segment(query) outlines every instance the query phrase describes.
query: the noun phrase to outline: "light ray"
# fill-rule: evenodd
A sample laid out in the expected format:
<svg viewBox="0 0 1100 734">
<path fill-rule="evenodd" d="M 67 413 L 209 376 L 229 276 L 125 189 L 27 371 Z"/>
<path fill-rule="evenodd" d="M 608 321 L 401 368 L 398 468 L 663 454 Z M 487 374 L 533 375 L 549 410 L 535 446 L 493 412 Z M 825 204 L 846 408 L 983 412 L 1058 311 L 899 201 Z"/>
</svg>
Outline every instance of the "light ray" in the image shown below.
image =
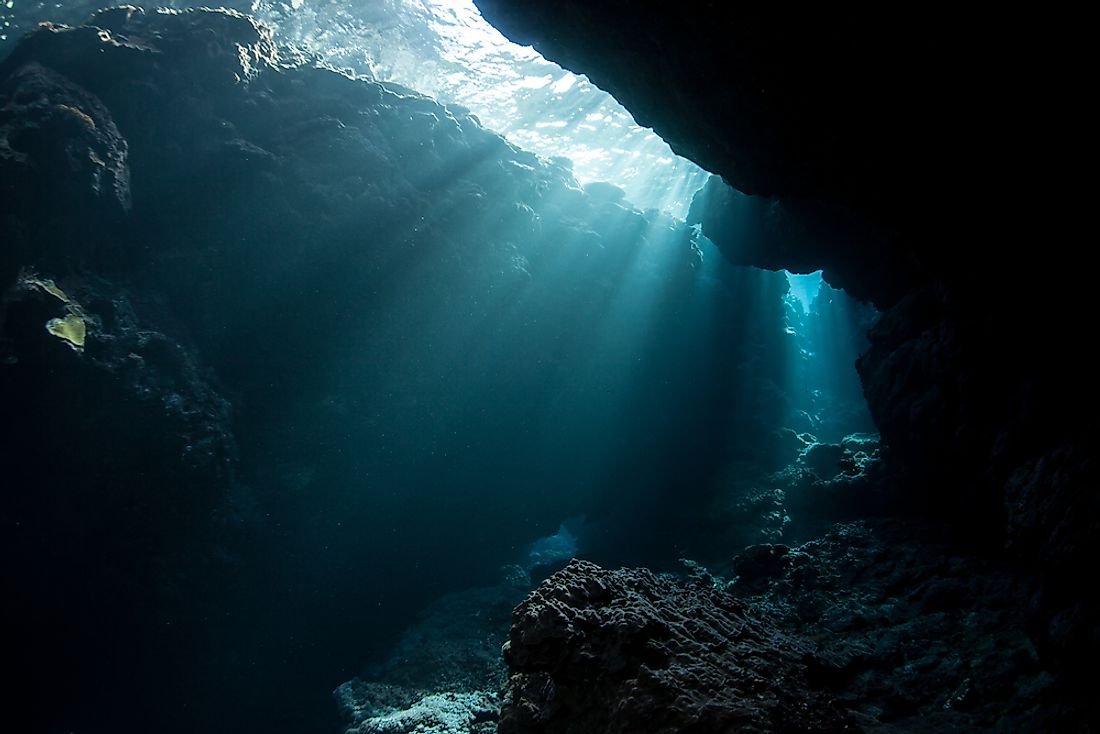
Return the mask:
<svg viewBox="0 0 1100 734">
<path fill-rule="evenodd" d="M 386 5 L 386 11 L 367 3 L 348 4 L 325 0 L 302 0 L 293 8 L 271 0 L 256 0 L 253 10 L 264 20 L 275 25 L 280 35 L 319 53 L 333 65 L 398 83 L 447 103 L 469 108 L 488 127 L 522 148 L 545 157 L 565 157 L 573 161 L 573 172 L 581 184 L 607 180 L 624 189 L 627 199 L 640 208 L 655 208 L 683 218 L 694 192 L 702 186 L 709 174 L 676 154 L 652 131 L 637 125 L 627 110 L 585 78 L 547 60 L 531 48 L 513 44 L 483 19 L 472 0 L 404 0 Z"/>
</svg>

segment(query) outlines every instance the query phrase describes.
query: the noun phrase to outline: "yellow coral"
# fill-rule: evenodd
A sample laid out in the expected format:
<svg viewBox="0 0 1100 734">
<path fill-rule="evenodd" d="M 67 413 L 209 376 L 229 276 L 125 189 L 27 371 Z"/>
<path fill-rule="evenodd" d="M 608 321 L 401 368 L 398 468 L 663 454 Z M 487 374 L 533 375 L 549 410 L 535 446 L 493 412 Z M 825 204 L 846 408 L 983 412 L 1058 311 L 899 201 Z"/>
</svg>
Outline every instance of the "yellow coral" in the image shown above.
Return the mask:
<svg viewBox="0 0 1100 734">
<path fill-rule="evenodd" d="M 41 290 L 53 296 L 66 304 L 70 303 L 68 296 L 56 285 L 52 279 L 45 278 L 41 278 L 32 272 L 25 271 L 19 275 L 18 285 L 27 288 Z"/>
<path fill-rule="evenodd" d="M 86 324 L 84 318 L 76 313 L 71 312 L 62 318 L 54 318 L 47 322 L 46 329 L 53 335 L 69 343 L 71 347 L 77 351 L 82 351 L 86 337 Z"/>
<path fill-rule="evenodd" d="M 52 335 L 68 343 L 70 347 L 79 352 L 83 351 L 87 336 L 87 314 L 79 304 L 75 302 L 50 279 L 40 277 L 32 271 L 25 270 L 19 274 L 17 286 L 29 290 L 37 290 L 52 296 L 65 304 L 65 316 L 51 319 L 46 324 L 47 331 Z"/>
</svg>

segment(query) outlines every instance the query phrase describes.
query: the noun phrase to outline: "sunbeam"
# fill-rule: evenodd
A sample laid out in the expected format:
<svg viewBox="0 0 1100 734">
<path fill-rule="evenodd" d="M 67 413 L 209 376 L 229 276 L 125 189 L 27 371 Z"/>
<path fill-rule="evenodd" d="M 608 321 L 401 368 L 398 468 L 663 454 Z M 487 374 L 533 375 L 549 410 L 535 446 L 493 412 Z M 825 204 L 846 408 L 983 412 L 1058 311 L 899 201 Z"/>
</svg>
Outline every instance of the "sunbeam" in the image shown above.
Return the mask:
<svg viewBox="0 0 1100 734">
<path fill-rule="evenodd" d="M 274 23 L 282 35 L 320 54 L 333 65 L 404 85 L 444 102 L 468 108 L 490 129 L 498 132 L 522 148 L 544 156 L 569 158 L 579 182 L 612 181 L 626 191 L 626 198 L 640 208 L 655 208 L 683 218 L 692 195 L 707 179 L 706 171 L 673 153 L 667 144 L 650 130 L 640 127 L 623 107 L 581 75 L 574 74 L 549 61 L 530 48 L 515 45 L 484 21 L 472 0 L 408 0 L 391 4 L 385 14 L 370 4 L 353 5 L 323 0 L 304 0 L 287 10 L 284 3 L 261 0 L 253 4 L 253 11 Z"/>
<path fill-rule="evenodd" d="M 590 81 L 510 42 L 486 23 L 470 0 L 239 0 L 215 11 L 178 0 L 169 8 L 15 5 L 18 27 L 34 30 L 0 62 L 0 341 L 0 398 L 18 429 L 0 448 L 12 494 L 3 505 L 0 550 L 15 566 L 1 628 L 21 631 L 8 666 L 19 673 L 20 731 L 159 733 L 444 731 L 465 734 L 509 731 L 501 692 L 519 683 L 505 646 L 516 605 L 567 571 L 574 556 L 608 566 L 629 566 L 727 614 L 741 550 L 775 554 L 835 518 L 819 496 L 870 484 L 876 439 L 851 434 L 872 428 L 853 364 L 874 313 L 812 276 L 738 265 L 767 230 L 756 217 L 774 202 L 738 195 L 745 219 L 725 223 L 726 240 L 683 215 L 706 178 L 719 193 L 725 185 L 683 158 Z M 58 318 L 78 325 L 81 342 L 58 343 Z M 836 480 L 840 460 L 854 464 L 865 463 Z M 691 568 L 690 587 L 671 579 Z M 598 583 L 579 596 L 603 597 Z"/>
</svg>

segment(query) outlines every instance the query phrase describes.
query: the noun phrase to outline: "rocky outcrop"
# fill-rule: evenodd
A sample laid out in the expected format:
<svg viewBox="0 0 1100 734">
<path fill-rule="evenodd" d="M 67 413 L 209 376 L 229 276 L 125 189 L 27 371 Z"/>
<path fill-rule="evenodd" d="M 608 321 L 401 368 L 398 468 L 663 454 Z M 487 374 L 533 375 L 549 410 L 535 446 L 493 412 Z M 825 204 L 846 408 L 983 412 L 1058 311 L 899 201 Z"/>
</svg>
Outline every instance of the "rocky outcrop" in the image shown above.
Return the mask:
<svg viewBox="0 0 1100 734">
<path fill-rule="evenodd" d="M 641 125 L 651 126 L 677 150 L 747 194 L 784 197 L 867 191 L 871 181 L 896 182 L 903 171 L 926 170 L 933 161 L 923 159 L 944 127 L 932 118 L 934 109 L 920 106 L 937 91 L 931 81 L 947 71 L 949 60 L 942 55 L 961 50 L 940 40 L 943 35 L 921 34 L 917 28 L 932 19 L 918 19 L 902 33 L 866 34 L 875 17 L 833 10 L 807 10 L 795 15 L 759 5 L 730 10 L 695 2 L 674 13 L 660 3 L 510 3 L 499 0 L 476 0 L 485 18 L 519 43 L 528 43 L 569 69 L 587 70 L 595 84 L 608 90 L 634 114 Z M 890 140 L 894 125 L 930 122 L 923 138 L 906 140 L 910 147 L 883 145 L 885 156 L 877 160 L 867 152 Z M 879 84 L 892 76 L 893 86 Z"/>
<path fill-rule="evenodd" d="M 344 734 L 496 734 L 499 702 L 493 694 L 484 692 L 430 694 L 404 707 L 376 714 L 363 719 L 347 730 Z"/>
<path fill-rule="evenodd" d="M 1009 33 L 983 33 L 986 17 L 966 11 L 944 18 L 909 19 L 903 26 L 874 20 L 830 9 L 789 12 L 759 5 L 736 10 L 699 2 L 673 12 L 659 3 L 517 3 L 477 0 L 486 17 L 517 41 L 529 42 L 570 69 L 587 74 L 686 155 L 718 175 L 697 197 L 692 216 L 734 262 L 800 270 L 824 267 L 826 279 L 886 311 L 859 366 L 869 406 L 882 436 L 888 476 L 904 487 L 910 507 L 945 519 L 994 553 L 1006 548 L 1049 580 L 1036 624 L 1044 629 L 1063 615 L 1080 592 L 1062 569 L 1095 563 L 1096 465 L 1085 457 L 1096 442 L 1097 405 L 1082 336 L 1090 331 L 1091 295 L 1064 271 L 1079 259 L 1077 231 L 1063 225 L 1079 199 L 1072 186 L 1017 188 L 1018 180 L 1060 181 L 1047 162 L 1073 156 L 1080 145 L 1075 72 L 1082 43 L 1044 18 L 1005 20 Z M 1047 34 L 1062 39 L 1056 52 L 1039 58 L 1020 53 L 1005 39 Z M 1024 242 L 1021 254 L 1009 254 L 991 242 Z M 993 129 L 1016 141 L 1009 157 Z M 1021 104 L 1036 116 L 1012 114 Z M 977 59 L 996 59 L 995 70 Z"/>
<path fill-rule="evenodd" d="M 796 638 L 814 640 L 815 654 L 812 681 L 836 697 L 858 722 L 857 731 L 884 732 L 1061 731 L 1079 731 L 1092 714 L 1081 704 L 1073 679 L 1043 660 L 1027 621 L 1029 602 L 1039 584 L 1013 568 L 953 546 L 943 526 L 891 521 L 841 523 L 819 538 L 789 550 L 782 571 L 728 587 L 757 614 L 765 617 Z"/>
<path fill-rule="evenodd" d="M 928 482 L 920 498 L 1008 541 L 1022 557 L 1047 557 L 1056 567 L 1067 560 L 1066 552 L 1087 550 L 1086 534 L 1100 522 L 1100 511 L 1091 492 L 1082 491 L 1094 469 L 1089 462 L 1073 458 L 1087 442 L 1093 419 L 1087 411 L 1069 411 L 1084 376 L 1080 361 L 1052 362 L 1074 337 L 1063 332 L 1067 324 L 1052 324 L 1024 346 L 1014 331 L 1018 323 L 1026 330 L 1032 317 L 1010 304 L 995 312 L 976 311 L 971 299 L 942 285 L 915 292 L 885 315 L 870 332 L 871 348 L 857 362 L 871 409 L 886 444 L 892 448 L 896 468 L 910 473 L 913 482 Z M 1058 479 L 1047 483 L 1042 492 L 1020 490 L 1037 466 L 1061 465 Z M 935 478 L 946 468 L 955 474 L 955 480 L 937 484 Z M 959 478 L 964 476 L 971 486 L 959 493 Z M 1042 524 L 1034 522 L 1040 513 L 1046 518 Z"/>
<path fill-rule="evenodd" d="M 963 168 L 982 175 L 981 165 L 995 162 L 994 153 L 972 137 L 992 115 L 968 94 L 968 81 L 976 71 L 965 64 L 972 36 L 963 29 L 977 28 L 982 19 L 961 14 L 946 25 L 933 18 L 911 19 L 901 27 L 874 13 L 805 9 L 796 14 L 760 5 L 734 9 L 694 2 L 674 13 L 661 3 L 512 3 L 499 0 L 477 0 L 484 17 L 517 42 L 532 44 L 549 58 L 592 79 L 685 156 L 719 176 L 737 192 L 715 179 L 698 203 L 696 215 L 709 236 L 739 263 L 808 271 L 824 268 L 831 283 L 885 307 L 928 274 L 929 250 L 939 252 L 939 245 L 923 236 L 937 230 L 926 203 L 931 189 L 941 216 L 962 208 L 965 195 L 938 185 L 945 171 Z"/>
<path fill-rule="evenodd" d="M 718 176 L 712 176 L 693 198 L 687 219 L 698 226 L 731 263 L 806 274 L 822 269 L 824 279 L 834 287 L 843 289 L 856 298 L 883 308 L 895 302 L 912 284 L 923 282 L 928 276 L 926 269 L 912 266 L 916 259 L 909 251 L 914 245 L 904 239 L 907 234 L 888 224 L 866 220 L 867 215 L 850 205 L 817 199 L 750 196 L 735 189 Z"/>
<path fill-rule="evenodd" d="M 350 725 L 346 734 L 400 734 L 404 732 L 430 732 L 440 734 L 495 734 L 500 708 L 499 692 L 506 681 L 507 671 L 499 651 L 507 636 L 512 609 L 531 590 L 527 573 L 519 566 L 504 566 L 497 585 L 451 593 L 431 603 L 402 634 L 385 660 L 366 669 L 361 675 L 340 685 L 333 693 L 339 708 Z"/>
<path fill-rule="evenodd" d="M 883 317 L 870 333 L 871 348 L 858 361 L 870 408 L 887 447 L 889 472 L 910 508 L 951 521 L 974 541 L 988 548 L 1003 549 L 1035 571 L 1042 581 L 1030 608 L 1039 646 L 1071 671 L 1098 643 L 1087 630 L 1100 618 L 1100 609 L 1082 601 L 1079 581 L 1069 569 L 1095 563 L 1095 532 L 1100 523 L 1100 502 L 1095 491 L 1098 470 L 1088 448 L 1096 443 L 1095 413 L 1082 386 L 1091 381 L 1088 364 L 1076 354 L 1078 338 L 1069 315 L 1044 324 L 1048 309 L 1061 305 L 1073 311 L 1062 297 L 1031 311 L 1032 303 L 1006 303 L 1003 308 L 985 309 L 986 302 L 942 284 L 912 293 Z M 1079 619 L 1080 624 L 1062 626 L 1059 619 Z"/>
<path fill-rule="evenodd" d="M 31 263 L 50 272 L 77 258 L 83 259 L 103 246 L 109 230 L 131 207 L 127 145 L 106 106 L 95 96 L 58 73 L 33 61 L 0 78 L 0 195 L 0 233 L 6 244 L 0 256 L 0 281 L 11 284 L 21 266 Z M 50 208 L 37 217 L 19 217 L 20 213 L 35 209 L 48 200 Z M 96 227 L 80 226 L 81 222 L 96 222 Z"/>
<path fill-rule="evenodd" d="M 777 471 L 769 472 L 756 465 L 740 463 L 725 467 L 712 499 L 700 512 L 697 525 L 710 542 L 698 545 L 710 552 L 701 558 L 712 563 L 733 549 L 749 546 L 764 550 L 778 543 L 802 543 L 821 534 L 836 522 L 858 518 L 887 515 L 897 512 L 899 503 L 882 461 L 877 436 L 863 434 L 852 434 L 837 444 L 819 443 L 809 434 L 799 434 L 784 428 L 783 434 L 789 444 L 790 463 Z"/>
<path fill-rule="evenodd" d="M 805 732 L 836 732 L 852 722 L 830 697 L 808 686 L 806 658 L 813 652 L 804 642 L 788 637 L 729 595 L 711 588 L 683 587 L 673 580 L 642 569 L 610 571 L 584 561 L 575 561 L 548 579 L 515 609 L 510 637 L 503 654 L 513 672 L 499 727 L 500 734 L 614 732 L 648 731 L 657 734 L 686 731 Z"/>
<path fill-rule="evenodd" d="M 974 11 L 907 19 L 903 24 L 877 12 L 803 8 L 798 13 L 759 4 L 733 9 L 711 3 L 692 2 L 674 12 L 658 2 L 509 2 L 505 0 L 476 0 L 485 18 L 516 42 L 533 45 L 547 57 L 592 79 L 683 154 L 743 193 L 766 199 L 755 204 L 723 188 L 708 204 L 704 221 L 725 222 L 714 231 L 732 257 L 770 267 L 825 269 L 830 281 L 885 308 L 937 272 L 976 273 L 991 266 L 983 232 L 1007 224 L 1040 236 L 1045 214 L 1030 215 L 1027 198 L 1042 197 L 1042 211 L 1059 210 L 1052 189 L 1022 191 L 1015 182 L 1046 177 L 1046 162 L 1071 156 L 1080 134 L 1076 71 L 1084 43 L 1055 18 L 1005 18 L 999 33 L 987 33 L 987 17 Z M 1066 39 L 1053 54 L 1022 54 L 1011 38 L 1046 35 Z M 722 237 L 723 228 L 764 234 L 757 242 Z M 1073 247 L 1046 239 L 1067 256 Z M 1013 114 L 1021 102 L 1035 115 Z M 1019 156 L 1004 156 L 1008 138 Z"/>
<path fill-rule="evenodd" d="M 638 570 L 609 571 L 579 560 L 548 579 L 516 609 L 505 659 L 513 672 L 501 712 L 501 733 L 606 732 L 847 731 L 877 734 L 990 731 L 1083 731 L 1094 707 L 1082 706 L 1074 680 L 1044 661 L 1027 623 L 1027 606 L 1039 585 L 1025 573 L 954 546 L 942 526 L 892 520 L 838 524 L 816 539 L 798 546 L 761 545 L 746 549 L 729 568 L 739 576 L 730 583 L 689 561 L 687 582 Z"/>
<path fill-rule="evenodd" d="M 144 672 L 161 661 L 211 608 L 192 593 L 199 582 L 212 589 L 227 570 L 225 533 L 234 523 L 232 500 L 238 452 L 229 400 L 193 347 L 181 341 L 160 309 L 125 287 L 88 275 L 54 279 L 26 271 L 0 299 L 0 393 L 7 429 L 0 448 L 5 493 L 0 515 L 0 550 L 9 561 L 4 573 L 5 601 L 0 617 L 5 629 L 21 631 L 7 642 L 8 656 L 22 671 L 9 686 L 13 720 L 53 721 L 72 707 L 94 707 L 118 687 L 141 688 Z M 58 692 L 65 692 L 66 705 L 57 703 Z"/>
</svg>

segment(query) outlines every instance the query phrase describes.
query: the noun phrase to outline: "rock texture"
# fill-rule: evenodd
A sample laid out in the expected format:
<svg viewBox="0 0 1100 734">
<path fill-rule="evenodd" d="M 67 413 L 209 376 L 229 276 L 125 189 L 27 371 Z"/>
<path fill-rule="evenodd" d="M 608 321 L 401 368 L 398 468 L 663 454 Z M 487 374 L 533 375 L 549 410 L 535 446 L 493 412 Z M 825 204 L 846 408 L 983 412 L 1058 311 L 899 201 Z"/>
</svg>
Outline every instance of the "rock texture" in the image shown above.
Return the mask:
<svg viewBox="0 0 1100 734">
<path fill-rule="evenodd" d="M 777 543 L 801 543 L 818 536 L 838 521 L 895 513 L 899 504 L 897 494 L 885 470 L 876 435 L 852 434 L 837 444 L 819 443 L 809 434 L 796 434 L 788 428 L 780 432 L 787 447 L 790 464 L 772 473 L 756 465 L 736 463 L 726 467 L 709 503 L 698 510 L 697 526 L 709 542 L 697 544 L 708 552 L 699 558 L 714 563 L 734 549 L 747 546 L 768 547 Z"/>
<path fill-rule="evenodd" d="M 466 590 L 449 594 L 431 603 L 405 631 L 384 660 L 374 664 L 357 677 L 340 685 L 333 693 L 339 707 L 350 725 L 346 734 L 399 734 L 405 732 L 437 732 L 441 734 L 495 734 L 500 708 L 499 696 L 508 675 L 500 650 L 507 636 L 512 610 L 530 590 L 529 577 L 520 566 L 506 566 L 501 569 L 501 580 L 494 586 Z"/>
<path fill-rule="evenodd" d="M 782 571 L 746 584 L 739 580 L 728 589 L 748 604 L 752 612 L 766 618 L 797 639 L 813 640 L 815 652 L 812 680 L 852 713 L 859 730 L 870 732 L 1081 731 L 1092 715 L 1088 707 L 1078 707 L 1077 694 L 1040 653 L 1028 623 L 1028 605 L 1039 583 L 1012 566 L 975 555 L 953 544 L 942 526 L 929 526 L 893 520 L 841 524 L 814 540 L 789 550 Z"/>
<path fill-rule="evenodd" d="M 770 732 L 784 731 L 838 732 L 851 722 L 830 697 L 808 686 L 806 658 L 812 650 L 803 642 L 787 636 L 727 594 L 712 589 L 685 587 L 645 570 L 608 571 L 585 561 L 575 561 L 548 579 L 515 610 L 510 638 L 503 654 L 513 673 L 498 730 L 503 734 L 570 732 L 717 732 L 721 731 Z"/>
<path fill-rule="evenodd" d="M 510 2 L 476 0 L 486 17 L 516 41 L 527 42 L 608 90 L 681 152 L 720 176 L 699 193 L 692 216 L 733 261 L 802 270 L 824 267 L 826 279 L 886 311 L 859 366 L 865 393 L 883 442 L 888 474 L 905 484 L 910 507 L 946 519 L 992 552 L 1007 548 L 1046 578 L 1036 625 L 1044 629 L 1072 608 L 1081 591 L 1064 569 L 1095 564 L 1095 532 L 1099 526 L 1095 462 L 1086 458 L 1097 438 L 1097 403 L 1081 335 L 1090 332 L 1091 298 L 1065 270 L 1079 261 L 1077 228 L 1066 226 L 1081 197 L 1074 186 L 1019 188 L 1018 181 L 1062 181 L 1055 164 L 1082 146 L 1078 95 L 1081 42 L 1076 31 L 1052 16 L 1002 18 L 992 34 L 985 14 L 967 12 L 894 21 L 863 11 L 781 9 L 756 5 L 734 10 L 715 3 L 693 2 L 673 13 L 663 3 Z M 1033 57 L 1009 40 L 1025 37 L 1057 39 L 1048 53 Z M 1022 242 L 1021 253 L 1010 255 L 994 242 Z"/>
<path fill-rule="evenodd" d="M 476 3 L 488 20 L 517 42 L 529 43 L 563 66 L 585 74 L 625 105 L 642 125 L 650 126 L 680 153 L 722 177 L 736 192 L 715 180 L 695 213 L 708 235 L 739 262 L 808 272 L 825 267 L 831 282 L 886 304 L 922 273 L 902 273 L 908 253 L 881 246 L 884 239 L 904 250 L 927 246 L 912 240 L 897 225 L 914 221 L 920 191 L 953 162 L 967 135 L 938 113 L 939 108 L 966 102 L 964 79 L 952 62 L 965 53 L 965 24 L 941 26 L 931 18 L 912 19 L 901 27 L 874 13 L 810 9 L 794 14 L 763 6 L 730 9 L 695 1 L 673 13 L 660 3 L 515 3 L 481 0 Z"/>
<path fill-rule="evenodd" d="M 516 42 L 529 44 L 567 68 L 589 76 L 684 155 L 723 178 L 733 189 L 767 201 L 753 202 L 716 184 L 705 221 L 725 224 L 714 233 L 732 257 L 771 267 L 824 268 L 832 282 L 886 307 L 945 266 L 969 273 L 991 266 L 981 231 L 1012 221 L 1038 235 L 1041 216 L 1001 209 L 1007 201 L 1023 205 L 1029 194 L 1054 207 L 1050 193 L 1020 190 L 1015 182 L 1048 173 L 1048 162 L 1070 154 L 1084 129 L 1073 121 L 1080 111 L 1075 89 L 1082 40 L 1055 17 L 1002 17 L 993 33 L 984 14 L 971 11 L 897 19 L 878 11 L 805 8 L 796 13 L 760 4 L 733 9 L 708 2 L 690 2 L 673 12 L 660 2 L 526 2 L 475 0 L 485 18 Z M 1026 35 L 1064 39 L 1050 54 L 1028 55 L 1008 39 Z M 720 230 L 728 228 L 748 237 L 725 238 Z M 1008 140 L 1019 158 L 1003 155 Z M 1013 114 L 1022 99 L 1030 112 Z"/>
<path fill-rule="evenodd" d="M 501 713 L 500 732 L 518 734 L 565 732 L 864 732 L 871 734 L 995 731 L 1087 731 L 1095 706 L 1081 704 L 1078 691 L 1043 658 L 1027 620 L 1029 603 L 1040 584 L 1024 572 L 957 547 L 943 527 L 892 520 L 838 524 L 816 539 L 795 547 L 771 545 L 748 548 L 730 566 L 740 576 L 730 583 L 689 561 L 687 581 L 642 570 L 607 570 L 580 560 L 548 579 L 516 609 L 505 657 L 512 671 Z"/>
<path fill-rule="evenodd" d="M 116 222 L 130 207 L 128 147 L 106 106 L 94 95 L 58 73 L 35 62 L 26 63 L 0 81 L 0 205 L 4 214 L 5 253 L 0 260 L 0 276 L 6 284 L 13 281 L 21 264 L 33 262 L 40 268 L 53 269 L 67 258 L 83 257 L 103 244 L 105 232 L 97 225 Z M 14 220 L 13 213 L 31 210 L 47 199 L 53 211 L 64 215 Z M 80 227 L 80 222 L 96 221 L 97 227 Z"/>
<path fill-rule="evenodd" d="M 347 730 L 344 734 L 495 734 L 499 703 L 494 695 L 486 693 L 447 693 L 428 695 L 405 708 L 371 716 Z"/>
<path fill-rule="evenodd" d="M 194 622 L 212 611 L 206 600 L 191 596 L 196 585 L 217 586 L 213 569 L 225 569 L 223 537 L 233 524 L 232 500 L 238 448 L 232 425 L 232 408 L 221 386 L 192 346 L 183 343 L 154 315 L 158 310 L 137 294 L 110 281 L 89 277 L 48 280 L 25 273 L 0 297 L 0 399 L 5 405 L 6 436 L 0 449 L 5 499 L 0 514 L 3 537 L 0 547 L 9 561 L 4 570 L 5 602 L 0 613 L 9 657 L 22 671 L 9 687 L 12 720 L 41 722 L 68 708 L 54 700 L 59 692 L 80 706 L 89 706 L 110 688 L 140 689 L 144 672 L 160 666 Z M 64 339 L 46 328 L 61 319 L 73 319 L 80 327 Z M 104 676 L 104 660 L 118 666 Z"/>
</svg>

